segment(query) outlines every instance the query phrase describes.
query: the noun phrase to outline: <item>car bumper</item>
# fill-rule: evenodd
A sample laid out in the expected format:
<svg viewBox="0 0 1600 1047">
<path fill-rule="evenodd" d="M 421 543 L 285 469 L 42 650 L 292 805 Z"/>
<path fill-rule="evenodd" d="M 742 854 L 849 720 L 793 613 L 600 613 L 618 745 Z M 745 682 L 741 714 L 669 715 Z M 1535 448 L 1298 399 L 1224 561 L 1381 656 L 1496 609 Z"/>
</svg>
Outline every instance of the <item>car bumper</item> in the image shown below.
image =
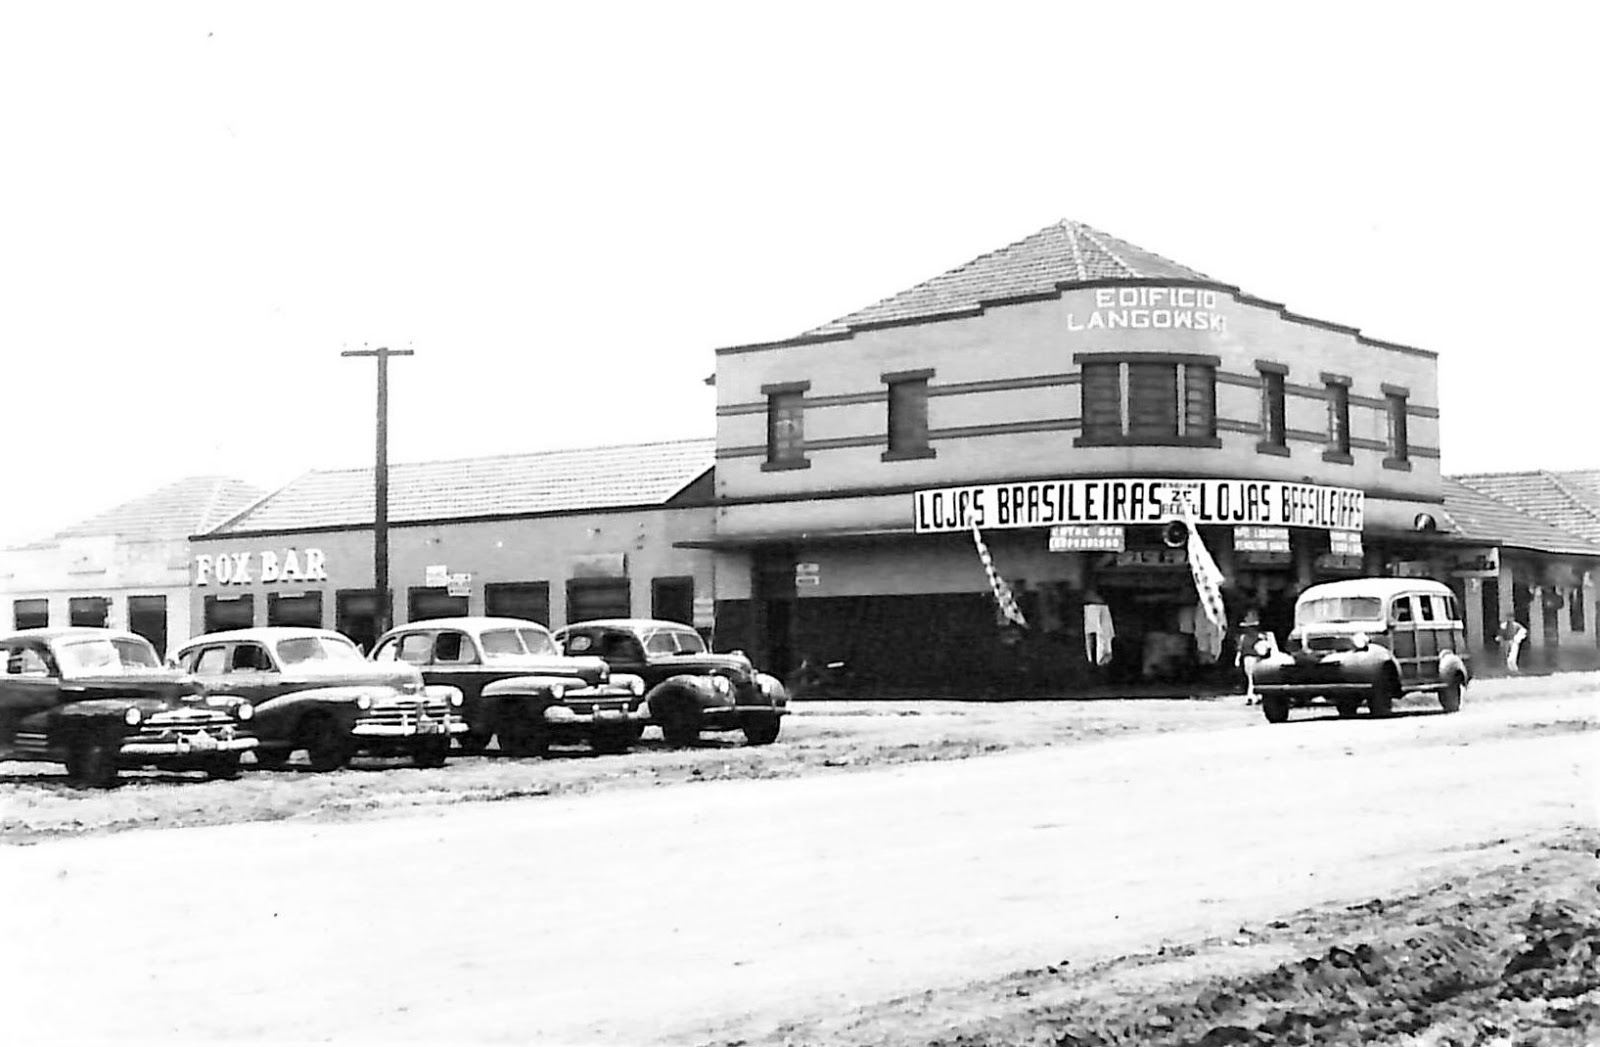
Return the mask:
<svg viewBox="0 0 1600 1047">
<path fill-rule="evenodd" d="M 141 740 L 125 742 L 120 748 L 120 754 L 125 757 L 189 757 L 219 754 L 241 753 L 254 749 L 258 744 L 258 739 L 251 737 L 238 737 L 230 739 L 210 738 L 203 740 L 180 737 L 169 740 Z"/>
<path fill-rule="evenodd" d="M 565 727 L 610 727 L 623 728 L 644 722 L 644 718 L 637 714 L 623 709 L 611 710 L 597 710 L 588 713 L 584 713 L 560 706 L 549 706 L 544 711 L 544 720 L 547 725 Z"/>
<path fill-rule="evenodd" d="M 415 738 L 422 739 L 433 737 L 451 737 L 468 732 L 468 725 L 464 720 L 452 719 L 447 722 L 436 722 L 429 724 L 406 724 L 358 723 L 352 727 L 350 733 L 352 737 L 361 738 L 403 739 Z"/>
<path fill-rule="evenodd" d="M 1372 681 L 1360 681 L 1344 680 L 1317 682 L 1280 682 L 1264 683 L 1258 680 L 1255 689 L 1258 694 L 1267 695 L 1305 696 L 1354 694 L 1367 695 L 1371 693 L 1373 686 Z"/>
<path fill-rule="evenodd" d="M 770 705 L 731 705 L 702 708 L 702 721 L 709 727 L 723 722 L 731 727 L 747 720 L 781 717 L 787 714 L 787 708 L 782 706 L 775 707 Z"/>
</svg>

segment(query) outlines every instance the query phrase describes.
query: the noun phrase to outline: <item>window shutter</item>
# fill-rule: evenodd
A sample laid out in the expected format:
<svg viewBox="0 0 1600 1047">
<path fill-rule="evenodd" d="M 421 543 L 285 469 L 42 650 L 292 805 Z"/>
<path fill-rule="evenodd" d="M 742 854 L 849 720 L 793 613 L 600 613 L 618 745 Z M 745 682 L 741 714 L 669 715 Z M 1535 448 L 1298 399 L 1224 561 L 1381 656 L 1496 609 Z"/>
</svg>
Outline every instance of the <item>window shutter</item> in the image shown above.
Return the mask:
<svg viewBox="0 0 1600 1047">
<path fill-rule="evenodd" d="M 1181 366 L 1184 376 L 1184 434 L 1188 437 L 1210 438 L 1215 436 L 1215 368 L 1200 364 L 1186 364 Z"/>
<path fill-rule="evenodd" d="M 1113 439 L 1122 436 L 1120 374 L 1120 365 L 1116 363 L 1085 363 L 1082 367 L 1082 416 L 1083 436 L 1092 439 Z"/>
<path fill-rule="evenodd" d="M 1128 436 L 1132 439 L 1151 439 L 1174 438 L 1178 435 L 1178 410 L 1175 365 L 1168 363 L 1153 363 L 1131 362 L 1128 366 L 1129 384 Z"/>
</svg>

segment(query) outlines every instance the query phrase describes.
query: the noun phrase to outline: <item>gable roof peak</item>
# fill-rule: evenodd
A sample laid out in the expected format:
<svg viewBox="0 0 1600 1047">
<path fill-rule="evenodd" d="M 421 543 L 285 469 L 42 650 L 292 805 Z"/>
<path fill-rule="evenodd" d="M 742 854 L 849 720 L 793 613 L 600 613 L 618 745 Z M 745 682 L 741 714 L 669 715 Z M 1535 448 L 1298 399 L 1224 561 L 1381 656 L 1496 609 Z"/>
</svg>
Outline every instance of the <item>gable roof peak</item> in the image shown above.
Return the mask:
<svg viewBox="0 0 1600 1047">
<path fill-rule="evenodd" d="M 840 335 L 859 328 L 915 322 L 945 316 L 972 315 L 996 303 L 1057 294 L 1072 286 L 1110 282 L 1158 280 L 1199 283 L 1234 291 L 1238 288 L 1074 219 L 1064 218 L 1027 236 L 862 309 L 804 333 L 801 337 Z"/>
</svg>

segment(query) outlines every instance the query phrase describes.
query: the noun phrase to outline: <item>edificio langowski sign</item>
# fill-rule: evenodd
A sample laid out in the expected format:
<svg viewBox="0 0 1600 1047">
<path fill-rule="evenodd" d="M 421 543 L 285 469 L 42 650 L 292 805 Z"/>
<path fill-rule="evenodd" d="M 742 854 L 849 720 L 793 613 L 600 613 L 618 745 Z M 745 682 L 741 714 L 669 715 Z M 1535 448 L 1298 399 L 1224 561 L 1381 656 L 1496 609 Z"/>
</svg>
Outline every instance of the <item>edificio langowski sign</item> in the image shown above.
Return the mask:
<svg viewBox="0 0 1600 1047">
<path fill-rule="evenodd" d="M 1070 524 L 1146 524 L 1184 517 L 1183 502 L 1187 502 L 1197 523 L 1302 527 L 1326 530 L 1361 531 L 1364 523 L 1364 494 L 1361 490 L 1267 480 L 1193 480 L 1114 478 L 1104 479 L 1048 480 L 950 487 L 918 491 L 914 494 L 916 531 L 921 533 L 1000 528 L 1023 528 Z"/>
</svg>

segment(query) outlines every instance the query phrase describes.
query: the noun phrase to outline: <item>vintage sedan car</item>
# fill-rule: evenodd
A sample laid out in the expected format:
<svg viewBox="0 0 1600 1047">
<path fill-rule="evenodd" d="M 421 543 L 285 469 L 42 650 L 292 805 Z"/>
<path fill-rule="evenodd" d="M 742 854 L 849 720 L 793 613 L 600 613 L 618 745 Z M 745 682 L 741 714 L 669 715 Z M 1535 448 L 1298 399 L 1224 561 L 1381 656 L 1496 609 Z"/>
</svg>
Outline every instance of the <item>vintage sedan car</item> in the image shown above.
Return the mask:
<svg viewBox="0 0 1600 1047">
<path fill-rule="evenodd" d="M 1341 717 L 1354 717 L 1364 703 L 1374 717 L 1390 716 L 1396 700 L 1406 693 L 1436 693 L 1445 713 L 1459 711 L 1463 691 L 1471 679 L 1464 625 L 1453 591 L 1437 581 L 1405 578 L 1363 578 L 1320 584 L 1307 589 L 1297 600 L 1294 625 L 1285 650 L 1258 663 L 1255 683 L 1267 721 L 1280 723 L 1287 719 L 1291 706 L 1305 706 L 1317 699 L 1331 699 Z"/>
<path fill-rule="evenodd" d="M 767 745 L 777 740 L 789 696 L 781 680 L 757 670 L 743 653 L 711 653 L 697 632 L 689 625 L 653 619 L 607 619 L 574 623 L 554 633 L 568 655 L 598 655 L 609 663 L 614 673 L 625 673 L 643 678 L 646 694 L 634 702 L 647 721 L 658 725 L 671 745 L 694 745 L 702 731 L 742 730 L 749 745 Z"/>
<path fill-rule="evenodd" d="M 548 629 L 536 622 L 504 617 L 461 617 L 420 621 L 393 628 L 376 642 L 371 658 L 379 664 L 401 662 L 418 667 L 427 683 L 452 686 L 462 691 L 468 731 L 457 738 L 464 751 L 481 752 L 496 735 L 500 750 L 511 755 L 545 755 L 552 743 L 581 739 L 600 752 L 623 752 L 638 736 L 643 720 L 629 705 L 645 693 L 642 678 L 614 673 L 601 657 L 564 657 Z"/>
<path fill-rule="evenodd" d="M 257 745 L 251 726 L 254 709 L 247 700 L 208 697 L 198 680 L 163 667 L 155 649 L 139 635 L 110 629 L 75 627 L 24 630 L 0 637 L 0 758 L 65 763 L 69 777 L 77 784 L 96 788 L 115 785 L 121 768 L 136 767 L 204 771 L 209 777 L 230 778 L 238 773 L 241 755 Z"/>
<path fill-rule="evenodd" d="M 419 766 L 438 766 L 446 761 L 452 737 L 466 732 L 461 692 L 453 687 L 427 687 L 418 670 L 406 664 L 376 665 L 368 663 L 354 643 L 339 633 L 314 628 L 261 627 L 201 635 L 182 644 L 173 655 L 176 664 L 199 679 L 211 693 L 246 698 L 255 705 L 256 763 L 267 768 L 283 767 L 297 750 L 305 749 L 312 769 L 329 770 L 344 766 L 357 752 L 380 756 L 410 755 Z"/>
</svg>

